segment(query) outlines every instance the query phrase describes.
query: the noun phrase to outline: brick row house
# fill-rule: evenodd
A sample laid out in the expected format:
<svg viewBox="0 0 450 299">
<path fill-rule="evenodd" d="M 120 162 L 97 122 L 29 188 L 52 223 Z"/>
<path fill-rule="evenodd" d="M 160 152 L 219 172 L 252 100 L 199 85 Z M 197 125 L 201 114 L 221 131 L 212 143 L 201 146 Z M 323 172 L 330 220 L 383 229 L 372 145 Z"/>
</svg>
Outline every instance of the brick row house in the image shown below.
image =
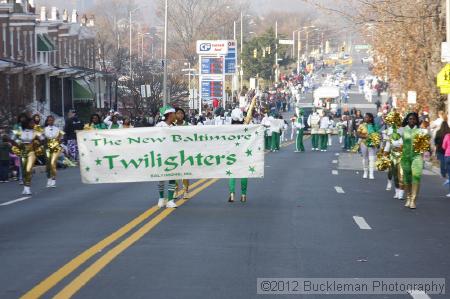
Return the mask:
<svg viewBox="0 0 450 299">
<path fill-rule="evenodd" d="M 83 16 L 80 21 L 76 10 L 69 14 L 65 9 L 61 14 L 54 6 L 48 12 L 46 7 L 41 7 L 37 13 L 33 1 L 15 0 L 0 0 L 0 114 L 14 116 L 18 113 L 25 110 L 36 112 L 46 115 L 52 114 L 58 117 L 64 117 L 69 109 L 76 109 L 83 115 L 87 115 L 96 109 L 105 107 L 112 97 L 112 82 L 110 74 L 96 70 L 96 52 L 94 19 Z"/>
</svg>

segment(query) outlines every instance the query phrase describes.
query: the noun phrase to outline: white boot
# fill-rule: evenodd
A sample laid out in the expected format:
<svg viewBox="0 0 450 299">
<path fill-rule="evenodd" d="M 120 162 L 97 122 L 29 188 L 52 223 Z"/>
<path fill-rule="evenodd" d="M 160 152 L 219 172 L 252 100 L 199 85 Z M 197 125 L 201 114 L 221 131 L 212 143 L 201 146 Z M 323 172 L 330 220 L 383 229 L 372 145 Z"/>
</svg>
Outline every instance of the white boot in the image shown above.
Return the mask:
<svg viewBox="0 0 450 299">
<path fill-rule="evenodd" d="M 52 179 L 51 188 L 56 188 L 56 180 L 54 179 Z"/>
<path fill-rule="evenodd" d="M 158 201 L 158 207 L 160 208 L 164 208 L 166 206 L 166 202 L 167 203 L 165 198 L 160 198 Z"/>
<path fill-rule="evenodd" d="M 396 199 L 400 198 L 399 197 L 399 194 L 400 190 L 401 189 L 395 188 L 395 194 L 393 198 Z"/>
<path fill-rule="evenodd" d="M 392 190 L 392 184 L 391 180 L 388 180 L 386 188 L 386 191 L 388 191 Z M 396 188 L 396 192 L 397 194 L 397 190 Z"/>
<path fill-rule="evenodd" d="M 405 191 L 401 189 L 399 189 L 399 193 L 397 199 L 401 200 L 405 199 L 404 198 Z"/>
<path fill-rule="evenodd" d="M 374 180 L 375 179 L 374 176 L 374 169 L 375 164 L 373 160 L 369 158 L 369 178 L 370 180 Z"/>
<path fill-rule="evenodd" d="M 24 186 L 24 189 L 22 193 L 24 195 L 32 195 L 31 188 L 27 186 Z"/>
<path fill-rule="evenodd" d="M 364 168 L 363 179 L 367 179 L 368 177 L 368 169 L 366 168 Z"/>
<path fill-rule="evenodd" d="M 47 182 L 46 188 L 51 188 L 52 186 L 52 179 L 48 179 Z"/>
</svg>

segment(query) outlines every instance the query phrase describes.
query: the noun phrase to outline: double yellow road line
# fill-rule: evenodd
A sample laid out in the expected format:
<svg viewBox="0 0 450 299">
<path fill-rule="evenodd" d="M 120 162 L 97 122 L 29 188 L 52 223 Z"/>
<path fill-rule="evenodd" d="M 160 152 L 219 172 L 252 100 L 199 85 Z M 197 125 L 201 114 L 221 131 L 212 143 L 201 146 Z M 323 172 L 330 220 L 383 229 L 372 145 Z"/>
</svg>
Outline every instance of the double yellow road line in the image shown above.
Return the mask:
<svg viewBox="0 0 450 299">
<path fill-rule="evenodd" d="M 127 234 L 142 223 L 150 218 L 154 214 L 159 211 L 162 211 L 141 227 L 118 244 L 109 250 L 88 267 L 61 290 L 56 294 L 54 298 L 70 298 L 76 293 L 90 280 L 111 262 L 115 258 L 140 239 L 176 210 L 174 209 L 159 209 L 157 205 L 152 207 L 107 237 L 85 251 L 76 257 L 49 276 L 21 297 L 24 299 L 39 298 L 48 292 L 64 279 L 94 256 Z M 190 196 L 192 198 L 219 180 L 216 179 L 202 179 L 193 183 L 190 187 L 191 189 Z M 181 199 L 176 202 L 179 207 L 186 203 L 189 199 Z"/>
<path fill-rule="evenodd" d="M 105 253 L 78 275 L 60 291 L 53 297 L 59 299 L 66 298 L 70 298 L 75 294 L 119 255 L 139 240 L 176 210 L 174 209 L 160 209 L 155 205 L 107 237 L 83 252 L 53 273 L 30 290 L 21 297 L 23 299 L 32 299 L 39 298 L 55 287 L 64 279 L 78 269 L 89 260 L 115 242 L 127 235 L 134 229 L 143 223 L 148 220 L 148 222 L 143 225 Z M 201 179 L 190 185 L 190 198 L 194 197 L 204 190 L 218 181 L 218 179 Z M 179 207 L 186 203 L 190 199 L 181 199 L 176 202 Z M 295 142 L 286 142 L 281 147 L 287 147 Z M 182 195 L 182 191 L 176 195 L 178 196 Z M 155 217 L 151 216 L 160 211 Z"/>
</svg>

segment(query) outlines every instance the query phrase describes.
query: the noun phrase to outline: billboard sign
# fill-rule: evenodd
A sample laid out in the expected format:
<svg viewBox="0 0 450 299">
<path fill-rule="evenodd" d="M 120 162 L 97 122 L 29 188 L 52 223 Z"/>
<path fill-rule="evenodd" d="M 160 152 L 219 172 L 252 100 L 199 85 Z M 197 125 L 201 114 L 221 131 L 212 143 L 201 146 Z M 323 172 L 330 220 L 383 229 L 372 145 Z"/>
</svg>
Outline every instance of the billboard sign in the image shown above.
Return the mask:
<svg viewBox="0 0 450 299">
<path fill-rule="evenodd" d="M 197 41 L 197 54 L 202 55 L 227 55 L 228 53 L 228 41 L 226 40 L 201 40 Z"/>
</svg>

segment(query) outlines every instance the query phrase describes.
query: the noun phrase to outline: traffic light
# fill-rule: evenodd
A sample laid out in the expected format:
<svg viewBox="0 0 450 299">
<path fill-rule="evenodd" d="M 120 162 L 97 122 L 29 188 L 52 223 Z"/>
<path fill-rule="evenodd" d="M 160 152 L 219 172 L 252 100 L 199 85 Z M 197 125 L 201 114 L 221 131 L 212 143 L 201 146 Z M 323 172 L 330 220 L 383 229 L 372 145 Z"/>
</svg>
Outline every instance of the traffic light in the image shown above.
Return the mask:
<svg viewBox="0 0 450 299">
<path fill-rule="evenodd" d="M 257 48 L 256 50 L 255 48 L 253 52 L 253 57 L 256 58 L 257 58 L 258 52 Z"/>
</svg>

